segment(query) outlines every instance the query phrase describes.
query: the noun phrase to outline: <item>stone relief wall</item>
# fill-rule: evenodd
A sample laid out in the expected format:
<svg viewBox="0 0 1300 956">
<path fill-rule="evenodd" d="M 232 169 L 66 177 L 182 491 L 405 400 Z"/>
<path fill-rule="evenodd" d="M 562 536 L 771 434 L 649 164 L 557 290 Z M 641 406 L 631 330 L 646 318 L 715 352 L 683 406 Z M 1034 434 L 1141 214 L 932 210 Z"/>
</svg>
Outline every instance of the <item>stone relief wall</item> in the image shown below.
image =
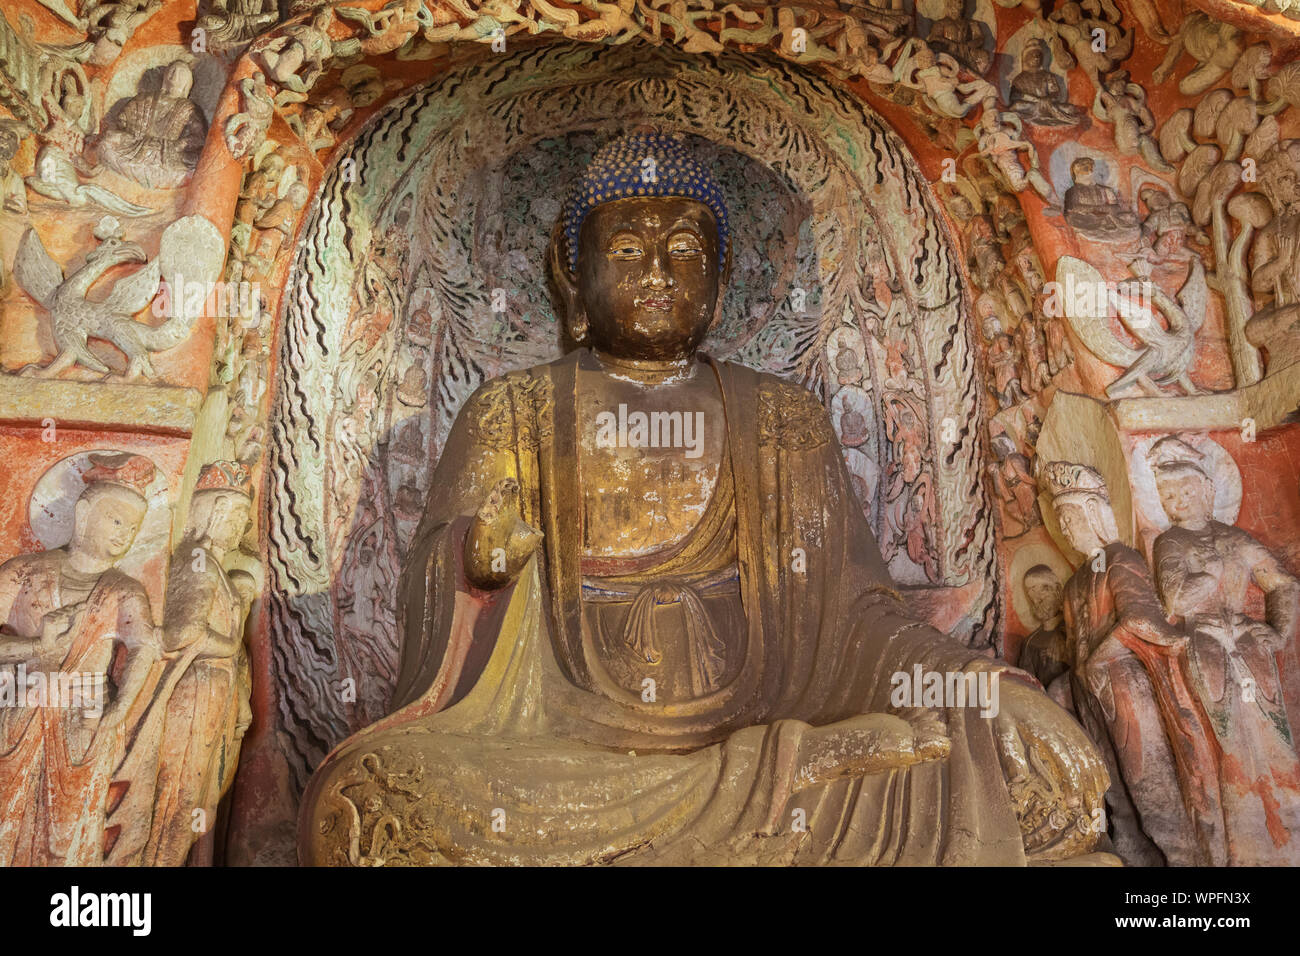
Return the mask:
<svg viewBox="0 0 1300 956">
<path fill-rule="evenodd" d="M 110 674 L 118 693 L 107 730 L 12 724 L 24 747 L 104 748 L 91 787 L 103 817 L 58 821 L 55 862 L 184 860 L 191 845 L 163 815 L 146 832 L 117 822 L 202 764 L 200 792 L 176 797 L 211 816 L 231 788 L 229 842 L 199 839 L 193 860 L 289 860 L 298 788 L 334 742 L 385 712 L 397 652 L 390 594 L 450 418 L 483 379 L 557 355 L 561 343 L 539 265 L 557 195 L 585 156 L 617 130 L 653 122 L 699 137 L 748 231 L 716 352 L 808 385 L 826 405 L 890 571 L 944 631 L 1025 667 L 1021 646 L 1044 647 L 1045 685 L 1088 669 L 1069 610 L 1056 619 L 1052 582 L 1096 571 L 1060 525 L 1044 470 L 1049 461 L 1091 467 L 1105 487 L 1118 541 L 1152 570 L 1155 634 L 1187 641 L 1176 666 L 1129 648 L 1127 700 L 1158 725 L 1172 693 L 1210 722 L 1184 733 L 1215 762 L 1263 739 L 1283 769 L 1295 737 L 1257 738 L 1253 702 L 1275 729 L 1300 711 L 1291 577 L 1300 571 L 1298 300 L 1300 40 L 1288 5 L 1245 6 L 1120 3 L 714 4 L 710 2 L 448 3 L 134 3 L 15 0 L 0 24 L 0 436 L 7 464 L 0 532 L 4 653 Z M 1117 755 L 1117 838 L 1138 860 L 1295 861 L 1288 817 L 1234 846 L 1219 840 L 1224 819 L 1245 821 L 1223 773 L 1212 784 L 1170 764 L 1190 827 L 1165 838 Z M 1160 474 L 1175 434 L 1189 481 L 1213 484 L 1212 542 L 1180 542 L 1200 570 L 1177 572 Z M 1253 703 L 1206 690 L 1196 647 L 1226 647 L 1222 686 L 1252 687 Z M 1188 572 L 1225 581 L 1211 610 L 1232 624 L 1211 634 L 1201 623 L 1209 597 L 1180 598 Z M 62 598 L 34 583 L 68 561 L 97 571 Z M 106 649 L 95 643 L 96 615 L 130 613 L 138 629 Z M 0 855 L 31 835 L 30 822 L 0 806 Z M 17 774 L 8 798 L 21 803 L 57 783 Z M 114 501 L 139 530 L 124 543 L 104 529 Z M 174 594 L 202 593 L 196 620 L 181 619 Z M 1175 666 L 1184 684 L 1162 691 L 1160 666 Z"/>
</svg>

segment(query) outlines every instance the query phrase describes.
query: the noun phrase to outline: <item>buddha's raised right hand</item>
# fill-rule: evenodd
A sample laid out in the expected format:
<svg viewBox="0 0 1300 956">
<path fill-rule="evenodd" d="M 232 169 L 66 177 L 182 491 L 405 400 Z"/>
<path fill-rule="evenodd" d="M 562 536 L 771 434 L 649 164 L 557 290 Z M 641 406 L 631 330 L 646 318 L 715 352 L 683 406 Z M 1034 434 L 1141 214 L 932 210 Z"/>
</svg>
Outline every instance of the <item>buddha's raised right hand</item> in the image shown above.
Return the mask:
<svg viewBox="0 0 1300 956">
<path fill-rule="evenodd" d="M 470 525 L 464 544 L 464 567 L 467 580 L 475 587 L 486 590 L 498 589 L 512 582 L 540 545 L 543 534 L 521 518 L 519 502 L 519 484 L 515 478 L 503 478 L 496 482 L 478 510 Z"/>
</svg>

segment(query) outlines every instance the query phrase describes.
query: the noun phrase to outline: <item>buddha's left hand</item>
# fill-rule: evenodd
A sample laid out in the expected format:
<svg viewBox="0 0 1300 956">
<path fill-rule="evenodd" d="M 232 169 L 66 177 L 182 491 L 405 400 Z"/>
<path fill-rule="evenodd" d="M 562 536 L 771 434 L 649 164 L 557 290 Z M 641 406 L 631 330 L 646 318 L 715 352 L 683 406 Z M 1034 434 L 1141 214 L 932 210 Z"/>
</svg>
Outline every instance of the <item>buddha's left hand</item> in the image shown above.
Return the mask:
<svg viewBox="0 0 1300 956">
<path fill-rule="evenodd" d="M 986 668 L 1000 673 L 997 715 L 992 716 L 1002 767 L 1021 827 L 1026 850 L 1041 859 L 1057 859 L 1091 851 L 1104 831 L 1103 798 L 1110 781 L 1100 754 L 1079 724 L 1065 711 L 1023 677 L 1023 672 L 991 661 Z M 978 663 L 974 669 L 986 669 Z"/>
</svg>

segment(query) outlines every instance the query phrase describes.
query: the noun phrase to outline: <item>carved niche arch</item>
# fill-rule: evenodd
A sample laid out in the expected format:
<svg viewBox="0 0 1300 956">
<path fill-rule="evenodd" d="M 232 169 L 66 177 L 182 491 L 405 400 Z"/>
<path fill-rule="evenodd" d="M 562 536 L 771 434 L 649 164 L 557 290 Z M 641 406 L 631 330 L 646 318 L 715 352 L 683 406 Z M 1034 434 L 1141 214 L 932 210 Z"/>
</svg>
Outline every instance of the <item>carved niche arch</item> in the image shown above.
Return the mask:
<svg viewBox="0 0 1300 956">
<path fill-rule="evenodd" d="M 507 176 L 562 156 L 573 166 L 574 137 L 604 138 L 638 123 L 655 123 L 712 144 L 718 168 L 786 191 L 803 214 L 803 234 L 776 236 L 758 256 L 795 264 L 793 271 L 731 304 L 712 351 L 802 381 L 827 401 L 891 569 L 902 585 L 935 588 L 981 585 L 956 633 L 976 646 L 991 643 L 998 617 L 993 518 L 981 477 L 983 413 L 959 258 L 930 188 L 900 138 L 860 100 L 824 79 L 778 59 L 731 53 L 704 58 L 642 44 L 615 47 L 561 43 L 492 58 L 455 70 L 391 103 L 335 155 L 308 213 L 282 301 L 276 387 L 269 439 L 267 512 L 269 637 L 282 729 L 288 733 L 290 762 L 300 783 L 332 745 L 385 713 L 398 653 L 393 607 L 400 556 L 420 510 L 440 444 L 463 399 L 486 378 L 557 356 L 560 348 L 548 302 L 496 284 L 521 273 L 498 237 L 513 224 L 502 204 Z M 543 208 L 564 185 L 538 173 Z M 796 274 L 809 280 L 803 309 L 795 308 Z M 496 289 L 505 289 L 504 311 L 493 311 Z M 350 677 L 356 700 L 339 690 Z M 757 190 L 735 189 L 743 202 Z M 533 279 L 544 284 L 539 258 Z"/>
</svg>

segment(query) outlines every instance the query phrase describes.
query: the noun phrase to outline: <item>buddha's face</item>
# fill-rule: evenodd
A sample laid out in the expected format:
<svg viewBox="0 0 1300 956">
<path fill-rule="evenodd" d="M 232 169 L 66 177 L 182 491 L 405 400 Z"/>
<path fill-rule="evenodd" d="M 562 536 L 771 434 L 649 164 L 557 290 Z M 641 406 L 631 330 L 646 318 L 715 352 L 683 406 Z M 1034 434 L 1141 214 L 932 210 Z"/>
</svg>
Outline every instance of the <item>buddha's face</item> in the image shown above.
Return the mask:
<svg viewBox="0 0 1300 956">
<path fill-rule="evenodd" d="M 74 510 L 74 541 L 77 548 L 96 560 L 114 562 L 126 555 L 134 541 L 147 512 L 147 504 L 142 497 L 129 489 L 111 485 L 91 490 L 78 501 Z"/>
<path fill-rule="evenodd" d="M 166 71 L 162 85 L 164 94 L 169 97 L 180 99 L 188 97 L 192 84 L 192 75 L 187 67 L 182 64 L 175 64 Z"/>
<path fill-rule="evenodd" d="M 1164 510 L 1173 523 L 1180 526 L 1198 527 L 1203 525 L 1212 517 L 1213 487 L 1201 474 L 1193 472 L 1157 476 L 1157 487 Z"/>
<path fill-rule="evenodd" d="M 724 276 L 719 266 L 717 225 L 711 209 L 696 200 L 674 197 L 620 199 L 595 207 L 584 221 L 579 239 L 577 287 L 579 304 L 589 324 L 589 343 L 596 348 L 619 358 L 655 360 L 681 359 L 693 354 L 705 337 L 717 313 Z"/>
</svg>

